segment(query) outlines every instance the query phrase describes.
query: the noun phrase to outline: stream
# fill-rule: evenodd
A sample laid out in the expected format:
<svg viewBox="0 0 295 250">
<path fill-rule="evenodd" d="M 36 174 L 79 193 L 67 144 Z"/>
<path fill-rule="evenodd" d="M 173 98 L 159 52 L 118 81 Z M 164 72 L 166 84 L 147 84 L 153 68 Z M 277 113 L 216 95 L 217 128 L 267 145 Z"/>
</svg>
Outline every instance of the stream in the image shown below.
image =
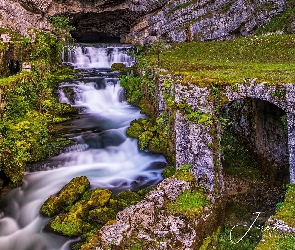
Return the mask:
<svg viewBox="0 0 295 250">
<path fill-rule="evenodd" d="M 60 102 L 70 104 L 82 111 L 75 119 L 59 124 L 59 132 L 74 143 L 63 149 L 60 154 L 37 163 L 28 166 L 25 175 L 22 186 L 9 191 L 1 201 L 0 214 L 0 250 L 53 250 L 70 249 L 70 243 L 76 240 L 49 233 L 43 232 L 44 226 L 48 223 L 49 219 L 39 215 L 39 210 L 44 201 L 51 195 L 55 194 L 67 183 L 73 178 L 79 176 L 87 176 L 91 184 L 91 188 L 107 188 L 116 193 L 126 189 L 137 190 L 142 187 L 148 187 L 158 184 L 162 179 L 161 173 L 166 166 L 165 158 L 161 155 L 140 151 L 137 145 L 137 140 L 126 137 L 125 132 L 132 120 L 145 116 L 136 108 L 129 105 L 124 99 L 124 92 L 119 82 L 118 74 L 110 71 L 111 64 L 119 61 L 127 66 L 134 64 L 134 59 L 127 54 L 130 47 L 121 45 L 78 45 L 64 55 L 65 63 L 71 65 L 80 72 L 81 78 L 61 83 L 59 87 L 59 94 Z"/>
</svg>

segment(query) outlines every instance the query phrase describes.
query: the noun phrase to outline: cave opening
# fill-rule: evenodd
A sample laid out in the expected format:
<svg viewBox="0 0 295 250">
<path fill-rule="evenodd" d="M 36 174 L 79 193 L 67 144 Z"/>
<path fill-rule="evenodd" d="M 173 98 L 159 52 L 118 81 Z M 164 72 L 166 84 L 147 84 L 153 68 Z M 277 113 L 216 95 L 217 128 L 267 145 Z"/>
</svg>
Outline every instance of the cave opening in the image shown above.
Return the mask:
<svg viewBox="0 0 295 250">
<path fill-rule="evenodd" d="M 76 40 L 77 43 L 125 43 L 126 37 L 130 31 L 131 28 L 136 22 L 140 15 L 139 13 L 135 13 L 128 9 L 116 9 L 118 10 L 111 11 L 80 13 L 75 14 L 71 16 L 71 24 L 76 29 L 71 32 L 72 37 Z"/>
</svg>

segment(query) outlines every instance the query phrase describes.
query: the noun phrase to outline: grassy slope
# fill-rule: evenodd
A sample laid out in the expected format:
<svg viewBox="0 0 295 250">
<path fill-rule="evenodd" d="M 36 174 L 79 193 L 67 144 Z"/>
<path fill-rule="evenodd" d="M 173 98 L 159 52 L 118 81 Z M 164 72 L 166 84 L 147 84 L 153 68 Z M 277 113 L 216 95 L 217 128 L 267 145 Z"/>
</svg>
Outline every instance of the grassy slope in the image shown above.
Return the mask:
<svg viewBox="0 0 295 250">
<path fill-rule="evenodd" d="M 157 61 L 157 55 L 149 56 L 149 62 L 161 68 L 167 69 L 171 72 L 186 75 L 187 79 L 201 85 L 214 82 L 214 83 L 227 84 L 242 82 L 246 78 L 258 78 L 257 82 L 266 82 L 270 84 L 285 83 L 291 83 L 295 82 L 295 35 L 266 35 L 262 36 L 255 36 L 220 42 L 196 42 L 177 44 L 172 44 L 169 49 L 163 49 L 160 54 L 160 62 Z"/>
</svg>

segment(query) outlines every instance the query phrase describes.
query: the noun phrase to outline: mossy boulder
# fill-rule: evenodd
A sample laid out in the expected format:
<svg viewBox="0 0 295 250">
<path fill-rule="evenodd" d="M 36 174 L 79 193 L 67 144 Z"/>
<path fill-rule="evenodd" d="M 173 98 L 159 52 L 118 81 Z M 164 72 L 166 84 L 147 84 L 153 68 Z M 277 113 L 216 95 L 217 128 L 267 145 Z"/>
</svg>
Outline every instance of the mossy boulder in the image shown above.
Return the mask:
<svg viewBox="0 0 295 250">
<path fill-rule="evenodd" d="M 110 191 L 106 189 L 95 189 L 92 193 L 89 200 L 88 201 L 89 206 L 93 208 L 96 207 L 101 207 L 105 205 L 109 200 L 112 194 L 111 191 Z"/>
<path fill-rule="evenodd" d="M 140 195 L 135 192 L 133 192 L 130 190 L 125 190 L 121 192 L 113 197 L 113 199 L 119 202 L 123 207 L 123 209 L 138 202 L 142 199 Z"/>
<path fill-rule="evenodd" d="M 102 208 L 98 208 L 90 211 L 89 214 L 88 220 L 94 223 L 94 224 L 98 224 L 103 225 L 108 222 L 108 221 L 113 220 L 116 218 L 116 212 L 111 208 L 104 207 Z"/>
<path fill-rule="evenodd" d="M 114 71 L 123 72 L 127 72 L 128 70 L 128 69 L 124 63 L 113 63 L 111 66 L 111 70 Z"/>
<path fill-rule="evenodd" d="M 44 215 L 51 217 L 63 212 L 66 207 L 70 206 L 80 199 L 85 192 L 89 187 L 90 184 L 88 179 L 84 176 L 80 176 L 82 177 L 78 177 L 74 178 L 67 184 L 61 189 L 57 196 L 50 196 L 44 203 L 41 207 L 40 212 Z"/>
<path fill-rule="evenodd" d="M 66 236 L 73 237 L 78 236 L 86 232 L 87 232 L 93 228 L 94 227 L 87 222 L 87 218 L 89 213 L 89 207 L 88 202 L 84 200 L 80 200 L 72 206 L 69 212 L 67 213 L 56 216 L 53 220 L 51 220 L 48 226 L 50 230 L 56 233 Z"/>
<path fill-rule="evenodd" d="M 126 135 L 129 137 L 134 138 L 138 138 L 144 131 L 143 125 L 145 120 L 146 119 L 141 118 L 137 120 L 133 120 L 130 125 L 126 132 Z"/>
</svg>

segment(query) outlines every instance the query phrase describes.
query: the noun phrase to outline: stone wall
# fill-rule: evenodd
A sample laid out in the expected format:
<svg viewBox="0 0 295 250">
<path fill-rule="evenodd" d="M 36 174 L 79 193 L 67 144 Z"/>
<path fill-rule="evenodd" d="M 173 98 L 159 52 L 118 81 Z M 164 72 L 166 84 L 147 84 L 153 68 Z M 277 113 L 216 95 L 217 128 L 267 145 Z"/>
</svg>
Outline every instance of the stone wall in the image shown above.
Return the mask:
<svg viewBox="0 0 295 250">
<path fill-rule="evenodd" d="M 223 185 L 222 174 L 220 166 L 220 137 L 222 132 L 220 122 L 218 117 L 221 108 L 227 105 L 238 108 L 229 108 L 228 111 L 230 120 L 234 124 L 234 128 L 249 146 L 266 168 L 272 179 L 282 181 L 280 176 L 289 173 L 291 183 L 295 183 L 295 157 L 294 150 L 295 142 L 294 138 L 295 134 L 295 113 L 294 106 L 295 86 L 291 84 L 271 85 L 264 83 L 256 83 L 256 79 L 249 79 L 242 83 L 233 84 L 230 86 L 219 86 L 219 96 L 214 96 L 211 87 L 201 87 L 189 82 L 183 82 L 179 76 L 174 78 L 166 75 L 158 78 L 163 83 L 165 76 L 167 80 L 172 82 L 171 88 L 174 92 L 176 106 L 182 103 L 188 105 L 195 111 L 201 111 L 212 116 L 212 124 L 207 126 L 202 123 L 188 120 L 185 114 L 180 110 L 176 113 L 175 124 L 175 138 L 176 160 L 177 167 L 190 163 L 193 167 L 192 171 L 199 182 L 204 184 L 212 191 L 217 189 L 223 191 Z M 161 108 L 165 108 L 162 99 Z M 285 119 L 285 125 L 281 121 Z"/>
</svg>

